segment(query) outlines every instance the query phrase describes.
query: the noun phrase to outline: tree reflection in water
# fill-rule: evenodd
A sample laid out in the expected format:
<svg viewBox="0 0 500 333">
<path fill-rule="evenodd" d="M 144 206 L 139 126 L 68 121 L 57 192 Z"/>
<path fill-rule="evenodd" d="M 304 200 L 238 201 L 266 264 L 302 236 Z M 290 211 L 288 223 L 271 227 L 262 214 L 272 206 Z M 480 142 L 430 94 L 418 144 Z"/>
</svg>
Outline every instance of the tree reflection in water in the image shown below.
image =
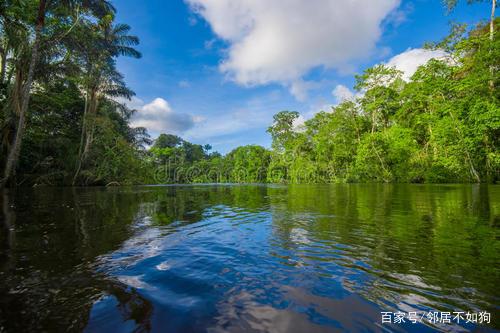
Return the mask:
<svg viewBox="0 0 500 333">
<path fill-rule="evenodd" d="M 285 331 L 378 330 L 379 311 L 484 310 L 492 312 L 492 327 L 497 328 L 500 271 L 498 229 L 500 222 L 500 187 L 468 185 L 375 185 L 308 185 L 278 186 L 272 185 L 184 186 L 74 189 L 62 188 L 17 189 L 2 195 L 2 225 L 0 236 L 0 328 L 9 332 L 42 330 L 49 331 L 205 331 Z M 419 332 L 430 327 L 406 326 L 399 329 Z"/>
<path fill-rule="evenodd" d="M 149 321 L 153 306 L 133 289 L 111 277 L 98 272 L 95 268 L 99 255 L 112 251 L 131 235 L 130 227 L 138 210 L 139 202 L 129 195 L 122 195 L 103 190 L 96 190 L 38 189 L 32 190 L 5 191 L 2 198 L 3 230 L 1 234 L 0 271 L 2 282 L 0 286 L 0 327 L 9 332 L 40 330 L 52 331 L 83 330 L 88 324 L 90 310 L 95 302 L 104 295 L 110 295 L 117 300 L 117 306 L 124 320 L 135 320 L 135 325 L 146 331 L 151 327 Z"/>
</svg>

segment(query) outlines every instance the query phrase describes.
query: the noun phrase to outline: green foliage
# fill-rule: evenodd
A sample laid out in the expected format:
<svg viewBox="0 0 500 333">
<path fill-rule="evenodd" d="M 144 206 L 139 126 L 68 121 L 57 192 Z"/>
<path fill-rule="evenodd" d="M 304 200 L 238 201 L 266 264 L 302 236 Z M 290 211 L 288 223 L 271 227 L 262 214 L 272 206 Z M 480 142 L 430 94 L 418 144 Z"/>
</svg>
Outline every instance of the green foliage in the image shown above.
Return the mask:
<svg viewBox="0 0 500 333">
<path fill-rule="evenodd" d="M 273 142 L 273 148 L 278 151 L 281 151 L 288 148 L 288 145 L 292 139 L 293 140 L 296 135 L 296 131 L 294 129 L 294 123 L 299 117 L 299 113 L 295 111 L 282 111 L 273 116 L 274 121 L 272 126 L 268 128 L 267 132 L 271 135 Z"/>
<path fill-rule="evenodd" d="M 145 128 L 131 128 L 130 119 L 135 111 L 116 101 L 117 97 L 130 98 L 135 94 L 126 86 L 124 77 L 116 70 L 116 60 L 120 55 L 138 58 L 142 55 L 134 48 L 139 41 L 128 25 L 115 22 L 115 10 L 107 1 L 81 1 L 51 1 L 46 10 L 44 25 L 40 38 L 40 54 L 34 74 L 22 146 L 14 183 L 18 185 L 91 185 L 161 183 L 221 182 L 273 182 L 296 183 L 361 182 L 500 182 L 500 108 L 499 99 L 500 37 L 493 29 L 500 19 L 468 31 L 464 25 L 455 25 L 450 35 L 441 42 L 426 46 L 447 51 L 447 59 L 433 60 L 420 67 L 409 81 L 405 82 L 400 71 L 379 64 L 356 77 L 356 98 L 319 113 L 299 126 L 300 114 L 295 111 L 282 111 L 276 114 L 268 131 L 272 138 L 272 149 L 252 145 L 239 147 L 224 156 L 212 150 L 212 145 L 189 142 L 173 134 L 161 134 L 153 143 Z M 0 161 L 3 167 L 21 125 L 20 106 L 23 84 L 27 81 L 39 1 L 6 1 L 0 4 L 0 100 L 1 150 Z M 457 1 L 446 1 L 448 8 L 453 8 Z"/>
<path fill-rule="evenodd" d="M 363 137 L 361 141 L 354 165 L 355 173 L 359 181 L 401 182 L 418 182 L 422 180 L 420 170 L 420 164 L 417 144 L 410 129 L 401 127 L 395 125 L 383 131 L 372 133 L 366 133 Z"/>
<path fill-rule="evenodd" d="M 451 35 L 436 45 L 448 52 L 447 59 L 432 60 L 418 69 L 409 82 L 404 82 L 399 71 L 379 65 L 368 69 L 356 78 L 356 88 L 361 95 L 354 101 L 346 101 L 333 108 L 331 112 L 320 112 L 306 122 L 304 130 L 298 130 L 292 125 L 299 116 L 296 112 L 280 112 L 275 116 L 273 125 L 268 130 L 273 139 L 273 150 L 267 178 L 272 182 L 437 182 L 498 182 L 500 178 L 499 156 L 500 134 L 499 74 L 500 40 L 497 33 L 492 40 L 487 26 L 479 26 L 466 36 L 464 26 L 454 28 Z"/>
<path fill-rule="evenodd" d="M 232 169 L 229 177 L 232 181 L 237 182 L 253 183 L 266 181 L 267 171 L 270 159 L 270 152 L 260 146 L 250 145 L 236 148 L 236 149 L 230 152 L 226 158 L 232 167 Z"/>
<path fill-rule="evenodd" d="M 160 149 L 165 148 L 173 148 L 181 144 L 183 140 L 179 137 L 175 135 L 167 134 L 160 134 L 159 136 L 154 142 L 153 148 L 158 148 Z"/>
<path fill-rule="evenodd" d="M 133 111 L 114 101 L 116 97 L 130 98 L 134 93 L 125 85 L 123 76 L 116 70 L 116 58 L 123 55 L 137 58 L 141 55 L 133 48 L 139 42 L 137 37 L 129 34 L 129 25 L 115 23 L 115 8 L 106 0 L 72 1 L 5 1 L 0 6 L 0 78 L 1 164 L 9 175 L 5 157 L 20 146 L 19 160 L 14 160 L 17 177 L 11 182 L 15 185 L 54 185 L 77 184 L 86 185 L 116 183 L 143 183 L 153 178 L 144 164 L 148 161 L 143 148 L 151 142 L 144 128 L 130 128 L 129 121 Z M 30 62 L 35 46 L 39 45 L 37 58 Z M 29 100 L 27 112 L 22 111 L 21 104 Z M 26 99 L 23 86 L 32 87 Z M 33 85 L 28 77 L 33 68 Z M 20 139 L 13 139 L 21 132 Z"/>
</svg>

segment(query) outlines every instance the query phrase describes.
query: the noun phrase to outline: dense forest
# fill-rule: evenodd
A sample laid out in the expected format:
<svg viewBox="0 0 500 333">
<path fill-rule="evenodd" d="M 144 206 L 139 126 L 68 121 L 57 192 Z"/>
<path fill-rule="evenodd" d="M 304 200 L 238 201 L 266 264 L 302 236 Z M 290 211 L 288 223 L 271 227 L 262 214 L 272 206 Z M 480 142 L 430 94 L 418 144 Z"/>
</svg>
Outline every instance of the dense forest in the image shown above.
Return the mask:
<svg viewBox="0 0 500 333">
<path fill-rule="evenodd" d="M 152 141 L 145 128 L 132 128 L 129 121 L 136 111 L 119 102 L 134 95 L 115 65 L 119 56 L 141 58 L 136 48 L 139 42 L 129 26 L 115 21 L 115 9 L 110 2 L 102 0 L 3 0 L 0 4 L 0 70 L 1 186 L 140 184 L 206 182 L 276 182 L 299 183 L 328 182 L 500 182 L 500 123 L 499 82 L 500 48 L 493 3 L 491 21 L 474 26 L 454 25 L 449 37 L 425 47 L 447 51 L 447 57 L 431 60 L 406 81 L 400 71 L 379 64 L 356 77 L 356 97 L 317 114 L 302 125 L 297 125 L 298 111 L 284 111 L 277 113 L 267 132 L 273 137 L 271 149 L 250 145 L 236 148 L 225 156 L 213 151 L 211 146 L 191 143 L 175 135 L 163 134 Z M 446 1 L 451 9 L 457 1 Z"/>
</svg>

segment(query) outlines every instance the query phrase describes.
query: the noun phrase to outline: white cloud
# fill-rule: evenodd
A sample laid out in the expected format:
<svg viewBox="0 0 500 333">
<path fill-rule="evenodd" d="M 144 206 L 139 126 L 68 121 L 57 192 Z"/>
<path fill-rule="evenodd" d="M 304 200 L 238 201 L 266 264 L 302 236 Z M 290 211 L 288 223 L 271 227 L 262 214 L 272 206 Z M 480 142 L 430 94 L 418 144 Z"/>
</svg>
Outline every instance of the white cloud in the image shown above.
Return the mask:
<svg viewBox="0 0 500 333">
<path fill-rule="evenodd" d="M 129 109 L 136 110 L 140 109 L 144 105 L 144 101 L 141 99 L 134 96 L 130 99 L 131 100 L 121 97 L 115 98 L 116 102 L 126 105 Z"/>
<path fill-rule="evenodd" d="M 180 135 L 193 127 L 196 122 L 200 121 L 199 117 L 197 117 L 184 113 L 175 112 L 171 107 L 167 101 L 161 98 L 157 98 L 145 105 L 141 99 L 135 99 L 128 103 L 129 107 L 136 109 L 137 111 L 133 116 L 131 120 L 131 125 L 134 127 L 146 127 L 151 134 L 167 133 Z"/>
<path fill-rule="evenodd" d="M 297 132 L 305 132 L 306 130 L 305 121 L 306 123 L 306 118 L 301 114 L 299 114 L 298 118 L 296 118 L 293 122 L 293 130 Z"/>
<path fill-rule="evenodd" d="M 318 82 L 309 81 L 305 81 L 301 79 L 300 79 L 293 81 L 290 85 L 290 93 L 299 101 L 304 101 L 307 99 L 308 91 L 318 86 Z"/>
<path fill-rule="evenodd" d="M 272 121 L 272 115 L 265 109 L 242 108 L 237 110 L 206 118 L 200 119 L 193 128 L 186 132 L 185 137 L 191 140 L 211 140 L 214 138 L 242 132 L 269 125 Z"/>
<path fill-rule="evenodd" d="M 199 119 L 193 128 L 186 132 L 185 138 L 189 140 L 200 141 L 217 142 L 228 135 L 239 133 L 260 128 L 266 127 L 272 124 L 273 114 L 279 111 L 281 107 L 282 96 L 279 91 L 275 90 L 263 95 L 244 101 L 241 107 L 234 108 L 205 118 Z"/>
<path fill-rule="evenodd" d="M 447 52 L 440 50 L 414 49 L 408 49 L 408 50 L 395 56 L 388 61 L 386 65 L 390 67 L 394 67 L 399 70 L 403 72 L 403 79 L 407 81 L 411 78 L 411 76 L 415 73 L 419 66 L 426 64 L 430 59 L 444 59 L 448 58 Z"/>
<path fill-rule="evenodd" d="M 449 57 L 445 51 L 439 50 L 413 49 L 408 49 L 408 50 L 393 57 L 386 63 L 384 63 L 386 66 L 395 68 L 403 72 L 402 77 L 404 80 L 409 81 L 412 75 L 415 73 L 419 66 L 426 64 L 431 59 L 448 59 Z M 332 91 L 332 95 L 335 97 L 337 105 L 344 101 L 353 101 L 357 98 L 363 96 L 363 92 L 357 92 L 353 91 L 344 85 L 338 84 Z"/>
<path fill-rule="evenodd" d="M 362 98 L 364 95 L 364 91 L 354 91 L 351 89 L 345 86 L 346 85 L 339 84 L 332 90 L 332 94 L 335 98 L 336 100 L 336 104 L 331 106 L 336 106 L 341 103 L 345 101 L 350 101 L 355 102 L 358 98 Z"/>
<path fill-rule="evenodd" d="M 387 22 L 393 26 L 396 27 L 400 25 L 406 21 L 408 17 L 414 10 L 414 6 L 411 2 L 407 2 L 402 8 L 399 8 L 395 10 L 390 13 L 387 19 Z"/>
<path fill-rule="evenodd" d="M 353 100 L 356 94 L 347 87 L 345 85 L 339 84 L 333 89 L 332 94 L 336 99 L 337 103 L 340 103 L 346 100 Z"/>
<path fill-rule="evenodd" d="M 340 70 L 351 65 L 354 60 L 369 56 L 374 49 L 381 34 L 381 23 L 395 9 L 399 6 L 400 0 L 289 0 L 285 1 L 255 0 L 185 0 L 195 12 L 202 16 L 210 25 L 216 35 L 230 44 L 226 56 L 219 69 L 238 83 L 244 85 L 258 85 L 272 83 L 279 83 L 290 87 L 292 93 L 299 98 L 304 98 L 307 90 L 302 79 L 311 69 L 320 66 Z"/>
</svg>

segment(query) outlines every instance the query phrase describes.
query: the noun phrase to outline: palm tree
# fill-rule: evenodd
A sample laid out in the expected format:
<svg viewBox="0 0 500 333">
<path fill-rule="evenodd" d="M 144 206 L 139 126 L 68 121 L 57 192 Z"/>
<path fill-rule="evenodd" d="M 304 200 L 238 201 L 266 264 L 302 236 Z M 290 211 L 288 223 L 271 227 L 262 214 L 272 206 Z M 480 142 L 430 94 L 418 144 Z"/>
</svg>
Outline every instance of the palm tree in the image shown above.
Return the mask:
<svg viewBox="0 0 500 333">
<path fill-rule="evenodd" d="M 46 14 L 50 12 L 60 15 L 61 12 L 69 15 L 74 12 L 85 12 L 100 17 L 110 12 L 114 12 L 112 5 L 106 0 L 39 0 L 36 13 L 34 36 L 32 44 L 30 49 L 31 53 L 28 69 L 23 82 L 17 82 L 18 86 L 22 86 L 20 95 L 18 97 L 18 101 L 13 102 L 19 106 L 18 111 L 18 117 L 15 136 L 12 145 L 8 154 L 4 169 L 4 177 L 0 181 L 0 187 L 4 187 L 13 174 L 18 161 L 26 124 L 26 114 L 30 100 L 35 71 L 39 60 L 39 54 L 42 42 L 42 35 L 45 24 Z M 46 38 L 44 42 L 50 42 L 50 39 Z"/>
<path fill-rule="evenodd" d="M 130 27 L 125 24 L 113 24 L 114 15 L 107 15 L 96 24 L 87 21 L 82 27 L 82 32 L 87 36 L 80 49 L 83 66 L 85 72 L 83 76 L 83 87 L 85 102 L 77 164 L 73 180 L 74 185 L 89 152 L 94 138 L 94 121 L 98 111 L 98 106 L 101 99 L 106 97 L 111 98 L 123 97 L 130 99 L 134 94 L 125 84 L 122 75 L 116 70 L 115 58 L 121 55 L 140 58 L 141 54 L 134 47 L 140 42 L 136 36 L 129 35 Z"/>
</svg>

